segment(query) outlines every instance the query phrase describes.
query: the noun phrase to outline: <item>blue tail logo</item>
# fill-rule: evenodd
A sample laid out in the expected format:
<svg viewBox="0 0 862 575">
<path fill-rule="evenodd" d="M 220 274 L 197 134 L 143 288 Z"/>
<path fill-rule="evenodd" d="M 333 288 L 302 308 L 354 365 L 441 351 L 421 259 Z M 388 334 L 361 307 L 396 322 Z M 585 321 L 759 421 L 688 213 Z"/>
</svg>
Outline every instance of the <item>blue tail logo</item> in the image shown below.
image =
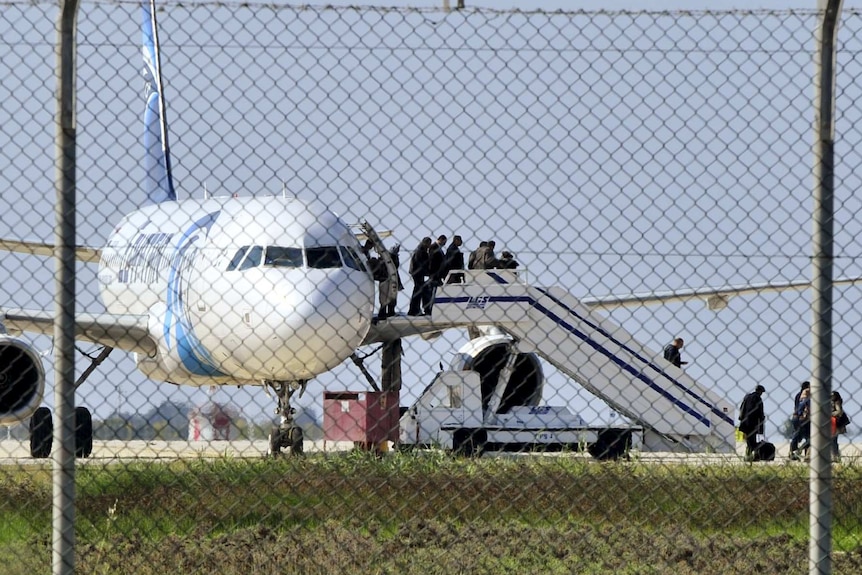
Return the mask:
<svg viewBox="0 0 862 575">
<path fill-rule="evenodd" d="M 143 20 L 142 24 L 145 91 L 146 100 L 144 142 L 145 151 L 144 166 L 144 187 L 149 203 L 158 203 L 177 200 L 173 184 L 171 172 L 167 125 L 163 96 L 155 7 L 155 0 L 147 0 L 142 4 Z"/>
</svg>

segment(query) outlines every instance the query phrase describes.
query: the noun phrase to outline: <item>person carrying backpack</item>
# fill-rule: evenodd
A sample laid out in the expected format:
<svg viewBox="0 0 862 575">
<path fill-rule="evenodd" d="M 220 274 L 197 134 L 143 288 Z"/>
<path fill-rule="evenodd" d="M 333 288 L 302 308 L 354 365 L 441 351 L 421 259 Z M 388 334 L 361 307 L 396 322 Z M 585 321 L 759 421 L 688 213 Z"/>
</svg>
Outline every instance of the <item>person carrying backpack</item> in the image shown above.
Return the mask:
<svg viewBox="0 0 862 575">
<path fill-rule="evenodd" d="M 799 460 L 803 451 L 807 450 L 810 446 L 810 417 L 811 411 L 810 388 L 801 389 L 801 393 L 793 415 L 794 431 L 790 445 L 790 460 Z"/>
<path fill-rule="evenodd" d="M 744 434 L 746 443 L 746 460 L 751 461 L 758 460 L 757 447 L 758 443 L 756 435 L 765 433 L 765 415 L 762 396 L 766 389 L 761 385 L 757 385 L 755 390 L 745 396 L 740 406 L 739 425 L 739 431 Z"/>
<path fill-rule="evenodd" d="M 843 399 L 838 391 L 833 391 L 831 395 L 832 438 L 832 459 L 836 462 L 840 461 L 840 451 L 838 443 L 838 435 L 846 433 L 850 421 L 843 408 Z"/>
</svg>

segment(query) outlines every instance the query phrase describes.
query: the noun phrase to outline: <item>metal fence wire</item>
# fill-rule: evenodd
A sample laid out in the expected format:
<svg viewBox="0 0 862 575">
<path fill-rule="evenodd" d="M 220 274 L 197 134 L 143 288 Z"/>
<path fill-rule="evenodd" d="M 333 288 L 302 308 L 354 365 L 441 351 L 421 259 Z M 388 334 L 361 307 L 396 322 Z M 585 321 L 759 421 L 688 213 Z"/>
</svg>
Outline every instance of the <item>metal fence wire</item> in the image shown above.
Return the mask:
<svg viewBox="0 0 862 575">
<path fill-rule="evenodd" d="M 78 11 L 76 109 L 76 391 L 73 531 L 51 528 L 58 466 L 53 327 L 58 7 L 53 3 L 7 1 L 0 5 L 0 320 L 0 549 L 0 573 L 222 573 L 803 573 L 809 566 L 809 490 L 807 402 L 793 399 L 812 378 L 812 255 L 815 11 L 567 12 L 425 9 L 158 2 L 157 42 L 142 39 L 153 26 L 136 2 L 84 2 Z M 860 386 L 861 175 L 862 13 L 843 12 L 837 42 L 832 380 L 849 421 L 838 421 L 830 478 L 824 483 L 832 502 L 827 571 L 857 574 L 862 566 Z M 57 541 L 74 544 L 74 564 L 57 565 Z"/>
</svg>

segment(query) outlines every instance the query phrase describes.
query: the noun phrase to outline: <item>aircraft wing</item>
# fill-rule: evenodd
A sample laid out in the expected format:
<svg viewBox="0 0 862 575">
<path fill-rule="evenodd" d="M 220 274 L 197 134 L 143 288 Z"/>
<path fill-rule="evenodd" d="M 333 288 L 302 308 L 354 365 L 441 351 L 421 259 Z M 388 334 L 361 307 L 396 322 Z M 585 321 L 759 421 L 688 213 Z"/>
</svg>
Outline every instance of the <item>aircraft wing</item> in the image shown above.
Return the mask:
<svg viewBox="0 0 862 575">
<path fill-rule="evenodd" d="M 363 232 L 356 232 L 354 234 L 359 242 L 363 242 L 369 239 L 368 235 Z M 382 230 L 384 231 L 377 232 L 377 236 L 382 239 L 382 238 L 391 237 L 393 232 L 390 230 Z"/>
<path fill-rule="evenodd" d="M 54 256 L 54 245 L 46 243 L 18 240 L 8 240 L 0 239 L 0 250 L 33 255 L 50 256 Z M 101 255 L 101 250 L 97 248 L 79 246 L 75 248 L 76 260 L 89 263 L 99 263 Z"/>
<path fill-rule="evenodd" d="M 153 355 L 157 350 L 155 342 L 149 335 L 147 315 L 128 315 L 77 313 L 75 320 L 75 338 L 128 351 Z M 54 332 L 54 311 L 19 309 L 0 311 L 0 326 L 11 332 L 29 332 L 52 336 Z"/>
<path fill-rule="evenodd" d="M 615 295 L 600 297 L 585 297 L 579 301 L 590 308 L 611 309 L 665 303 L 684 302 L 701 299 L 706 302 L 708 309 L 716 311 L 723 309 L 727 306 L 730 297 L 738 295 L 753 295 L 771 292 L 778 292 L 791 290 L 802 291 L 811 288 L 811 282 L 807 280 L 786 282 L 773 282 L 735 286 L 713 287 L 661 292 L 654 292 L 624 295 Z M 850 285 L 862 283 L 862 276 L 853 278 L 842 278 L 833 280 L 833 286 Z"/>
<path fill-rule="evenodd" d="M 773 282 L 733 286 L 711 287 L 661 292 L 638 293 L 626 295 L 614 295 L 599 297 L 587 297 L 578 300 L 587 307 L 601 309 L 612 309 L 657 304 L 684 302 L 695 300 L 704 300 L 710 310 L 718 311 L 725 308 L 732 296 L 751 295 L 792 290 L 801 291 L 811 288 L 811 282 L 806 280 L 784 282 Z M 470 322 L 432 321 L 430 317 L 422 316 L 396 316 L 384 321 L 373 324 L 362 345 L 387 342 L 404 337 L 417 336 L 430 339 L 438 336 L 447 329 L 469 327 Z M 862 277 L 846 277 L 833 280 L 833 285 L 842 286 L 862 284 Z"/>
</svg>

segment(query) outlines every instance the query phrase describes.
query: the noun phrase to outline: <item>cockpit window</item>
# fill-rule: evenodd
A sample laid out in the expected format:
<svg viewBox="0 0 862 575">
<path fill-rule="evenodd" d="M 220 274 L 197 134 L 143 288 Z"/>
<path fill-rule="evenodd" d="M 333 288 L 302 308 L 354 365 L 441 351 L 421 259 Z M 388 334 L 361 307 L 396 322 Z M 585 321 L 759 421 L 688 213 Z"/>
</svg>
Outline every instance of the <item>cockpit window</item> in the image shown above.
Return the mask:
<svg viewBox="0 0 862 575">
<path fill-rule="evenodd" d="M 260 266 L 263 253 L 263 248 L 260 246 L 254 246 L 249 249 L 247 257 L 243 261 L 239 268 L 240 271 L 250 269 Z"/>
<path fill-rule="evenodd" d="M 353 248 L 345 246 L 338 246 L 346 266 L 361 271 L 366 271 L 365 267 L 358 255 Z"/>
<path fill-rule="evenodd" d="M 303 255 L 302 248 L 290 247 L 267 246 L 264 262 L 264 266 L 301 268 L 303 265 Z"/>
<path fill-rule="evenodd" d="M 329 246 L 327 247 L 315 247 L 306 249 L 309 267 L 318 269 L 337 268 L 341 267 L 342 263 L 336 246 Z"/>
<path fill-rule="evenodd" d="M 261 246 L 244 246 L 235 253 L 227 267 L 227 271 L 252 269 L 261 265 L 272 267 L 303 268 L 303 249 L 296 247 L 269 246 L 265 248 Z M 338 246 L 310 248 L 305 250 L 308 267 L 319 269 L 338 268 L 342 267 L 342 261 L 340 253 L 344 255 L 344 260 L 350 268 L 366 270 L 355 250 Z"/>
<path fill-rule="evenodd" d="M 239 249 L 233 257 L 230 262 L 228 266 L 226 271 L 231 271 L 236 270 L 237 267 L 242 260 L 249 246 L 244 246 Z"/>
</svg>

